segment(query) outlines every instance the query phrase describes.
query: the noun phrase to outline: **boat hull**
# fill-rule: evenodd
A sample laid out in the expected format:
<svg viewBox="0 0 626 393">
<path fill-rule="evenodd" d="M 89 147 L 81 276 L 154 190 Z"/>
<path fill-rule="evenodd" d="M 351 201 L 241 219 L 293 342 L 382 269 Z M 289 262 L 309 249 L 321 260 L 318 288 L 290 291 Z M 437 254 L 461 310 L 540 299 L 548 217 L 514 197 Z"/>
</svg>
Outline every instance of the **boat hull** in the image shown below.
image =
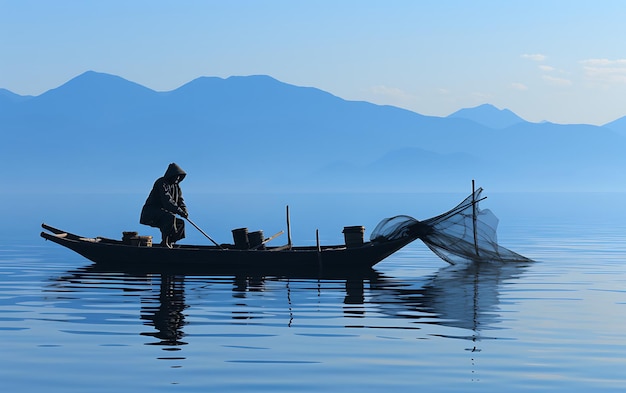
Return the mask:
<svg viewBox="0 0 626 393">
<path fill-rule="evenodd" d="M 125 244 L 120 241 L 103 238 L 85 238 L 55 229 L 44 224 L 44 227 L 54 233 L 41 232 L 41 236 L 73 251 L 98 264 L 122 268 L 126 270 L 171 272 L 210 271 L 218 272 L 239 271 L 248 271 L 257 273 L 350 271 L 367 270 L 414 240 L 410 238 L 378 243 L 368 242 L 358 247 L 333 246 L 315 247 L 272 247 L 262 250 L 240 250 L 232 248 L 223 248 L 216 246 L 201 246 L 183 245 L 170 248 L 155 245 L 150 247 Z"/>
</svg>

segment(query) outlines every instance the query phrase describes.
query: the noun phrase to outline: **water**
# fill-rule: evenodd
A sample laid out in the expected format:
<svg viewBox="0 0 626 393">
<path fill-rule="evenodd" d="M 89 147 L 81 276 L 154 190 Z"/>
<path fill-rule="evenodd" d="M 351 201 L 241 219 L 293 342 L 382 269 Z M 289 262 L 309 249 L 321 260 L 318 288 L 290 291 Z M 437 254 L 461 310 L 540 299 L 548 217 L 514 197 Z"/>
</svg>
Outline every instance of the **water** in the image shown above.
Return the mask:
<svg viewBox="0 0 626 393">
<path fill-rule="evenodd" d="M 623 327 L 626 320 L 626 216 L 620 194 L 540 195 L 495 194 L 484 203 L 500 217 L 499 243 L 537 261 L 531 264 L 448 266 L 417 241 L 376 266 L 374 274 L 339 278 L 131 275 L 116 271 L 98 272 L 90 262 L 38 236 L 41 221 L 82 234 L 120 237 L 123 229 L 156 235 L 135 224 L 143 196 L 57 197 L 20 196 L 16 210 L 2 213 L 17 225 L 0 242 L 0 377 L 6 391 L 91 392 L 129 391 L 138 392 L 355 391 L 378 392 L 384 389 L 442 391 L 623 391 L 626 380 L 626 340 Z M 192 219 L 219 241 L 229 241 L 230 229 L 245 226 L 272 234 L 284 228 L 284 204 L 291 203 L 294 243 L 313 245 L 317 228 L 323 243 L 341 241 L 342 225 L 366 225 L 368 235 L 380 218 L 401 213 L 424 219 L 448 209 L 466 195 L 271 195 L 227 196 L 214 194 L 187 198 Z M 188 243 L 209 242 L 190 228 Z"/>
</svg>

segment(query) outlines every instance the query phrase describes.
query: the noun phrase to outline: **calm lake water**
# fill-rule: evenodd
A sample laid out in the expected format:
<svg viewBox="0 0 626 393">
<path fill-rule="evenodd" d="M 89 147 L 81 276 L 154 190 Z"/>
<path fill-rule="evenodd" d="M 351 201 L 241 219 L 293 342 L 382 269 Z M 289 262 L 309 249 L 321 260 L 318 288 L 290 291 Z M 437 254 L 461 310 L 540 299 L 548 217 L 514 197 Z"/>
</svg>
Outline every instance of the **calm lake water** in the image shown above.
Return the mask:
<svg viewBox="0 0 626 393">
<path fill-rule="evenodd" d="M 420 388 L 430 392 L 623 391 L 626 384 L 626 194 L 489 194 L 482 207 L 491 209 L 500 218 L 499 243 L 536 261 L 530 264 L 492 264 L 449 266 L 418 241 L 378 264 L 372 274 L 339 278 L 131 275 L 116 271 L 99 272 L 89 261 L 39 237 L 42 222 L 88 236 L 120 237 L 125 229 L 157 236 L 156 231 L 136 224 L 144 195 L 72 196 L 43 197 L 35 195 L 1 196 L 2 217 L 15 226 L 3 230 L 0 242 L 0 376 L 4 391 L 89 392 L 149 392 L 346 391 L 379 392 L 385 389 L 412 392 Z M 192 219 L 219 242 L 231 242 L 231 229 L 245 226 L 269 235 L 285 229 L 285 205 L 290 204 L 294 244 L 315 244 L 315 230 L 319 228 L 321 243 L 342 242 L 342 226 L 365 225 L 367 237 L 381 218 L 403 213 L 422 220 L 450 209 L 466 194 L 284 195 L 216 195 L 186 195 Z M 196 231 L 189 227 L 187 243 L 209 243 Z M 277 245 L 287 243 L 284 235 L 271 242 Z"/>
</svg>

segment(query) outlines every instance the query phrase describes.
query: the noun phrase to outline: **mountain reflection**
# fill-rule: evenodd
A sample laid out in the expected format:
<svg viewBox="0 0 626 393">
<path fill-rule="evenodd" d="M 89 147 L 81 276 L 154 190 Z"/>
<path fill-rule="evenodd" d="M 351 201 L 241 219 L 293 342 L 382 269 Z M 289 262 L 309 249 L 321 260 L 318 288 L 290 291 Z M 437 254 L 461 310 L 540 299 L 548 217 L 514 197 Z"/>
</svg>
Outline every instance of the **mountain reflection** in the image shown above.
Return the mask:
<svg viewBox="0 0 626 393">
<path fill-rule="evenodd" d="M 192 313 L 194 324 L 209 326 L 207 332 L 225 329 L 212 327 L 243 323 L 276 324 L 291 327 L 301 318 L 311 320 L 314 311 L 334 309 L 328 306 L 342 305 L 343 315 L 338 318 L 360 318 L 366 326 L 371 313 L 398 319 L 397 328 L 420 328 L 420 324 L 434 324 L 467 330 L 467 334 L 456 337 L 475 341 L 483 330 L 495 329 L 501 318 L 499 314 L 500 294 L 504 282 L 516 279 L 524 272 L 526 264 L 476 263 L 463 266 L 447 266 L 428 276 L 413 279 L 389 277 L 374 270 L 352 274 L 324 277 L 272 275 L 268 276 L 243 272 L 229 275 L 178 275 L 167 273 L 144 274 L 135 272 L 107 271 L 93 265 L 70 272 L 66 275 L 55 279 L 48 291 L 64 298 L 64 306 L 76 310 L 76 314 L 87 307 L 84 302 L 97 296 L 106 297 L 121 290 L 124 302 L 129 303 L 127 296 L 139 297 L 141 322 L 152 329 L 140 335 L 155 338 L 146 345 L 158 345 L 171 349 L 187 344 L 185 328 Z M 109 313 L 99 317 L 94 312 L 83 312 L 84 323 L 106 324 Z M 330 303 L 322 304 L 322 299 L 330 299 Z M 111 304 L 116 300 L 106 299 Z M 342 326 L 355 326 L 347 323 Z"/>
</svg>

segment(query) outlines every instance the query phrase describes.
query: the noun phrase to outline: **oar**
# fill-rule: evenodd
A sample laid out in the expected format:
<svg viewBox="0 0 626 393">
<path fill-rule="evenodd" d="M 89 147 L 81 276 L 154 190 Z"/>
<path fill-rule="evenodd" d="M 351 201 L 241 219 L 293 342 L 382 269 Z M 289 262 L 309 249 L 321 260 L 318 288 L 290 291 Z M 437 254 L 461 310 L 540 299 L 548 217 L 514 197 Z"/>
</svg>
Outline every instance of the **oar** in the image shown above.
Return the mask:
<svg viewBox="0 0 626 393">
<path fill-rule="evenodd" d="M 186 220 L 191 224 L 200 232 L 212 242 L 221 249 L 223 249 L 223 247 L 216 242 L 207 234 L 200 228 L 190 219 L 187 216 Z"/>
</svg>

